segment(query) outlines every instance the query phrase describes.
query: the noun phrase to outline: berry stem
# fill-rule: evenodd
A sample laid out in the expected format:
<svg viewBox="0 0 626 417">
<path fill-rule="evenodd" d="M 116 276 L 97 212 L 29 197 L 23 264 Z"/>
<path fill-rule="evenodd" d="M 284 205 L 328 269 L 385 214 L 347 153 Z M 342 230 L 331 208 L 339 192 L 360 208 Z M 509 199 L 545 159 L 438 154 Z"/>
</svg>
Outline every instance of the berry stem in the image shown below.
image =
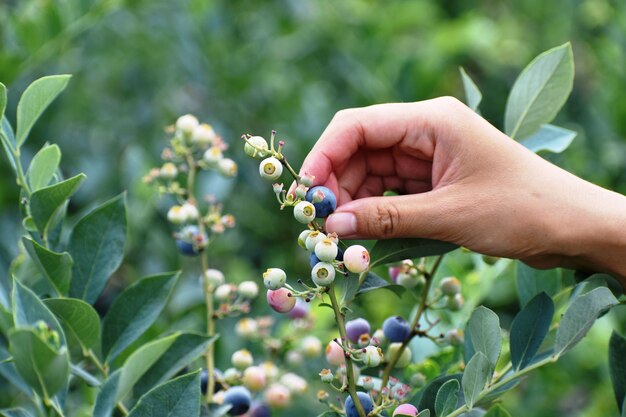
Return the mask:
<svg viewBox="0 0 626 417">
<path fill-rule="evenodd" d="M 347 388 L 349 394 L 352 398 L 356 409 L 360 417 L 367 417 L 367 414 L 364 409 L 357 394 L 356 387 L 356 382 L 354 379 L 353 364 L 350 356 L 346 356 L 345 359 L 346 366 Z M 341 337 L 344 343 L 348 343 L 348 339 L 346 335 L 344 315 L 341 312 L 340 307 L 335 292 L 334 284 L 331 284 L 328 292 L 335 316 L 335 318 L 339 331 Z"/>
<path fill-rule="evenodd" d="M 280 153 L 276 155 L 277 158 L 293 177 L 297 185 L 299 185 L 300 179 L 300 177 L 289 163 L 282 153 Z"/>
<path fill-rule="evenodd" d="M 419 307 L 410 326 L 411 332 L 410 336 L 405 340 L 395 354 L 387 364 L 383 372 L 381 387 L 381 391 L 382 393 L 382 388 L 387 386 L 391 373 L 400 358 L 414 336 L 418 334 L 417 327 L 422 316 L 428 307 L 427 300 L 431 285 L 435 274 L 441 264 L 444 255 L 440 255 L 436 260 L 430 272 L 425 273 L 426 284 L 422 291 Z M 380 405 L 383 401 L 383 397 L 381 394 L 377 400 L 377 404 Z"/>
<path fill-rule="evenodd" d="M 212 403 L 213 392 L 215 388 L 215 364 L 213 343 L 210 343 L 206 351 L 207 381 L 207 388 L 206 399 L 208 404 Z M 207 333 L 209 337 L 213 337 L 215 334 L 215 320 L 213 298 L 213 286 L 208 284 L 204 279 L 203 288 L 207 308 L 206 312 L 207 326 Z M 202 271 L 203 274 L 206 278 L 206 272 L 208 268 L 208 260 L 205 252 L 201 255 Z"/>
</svg>

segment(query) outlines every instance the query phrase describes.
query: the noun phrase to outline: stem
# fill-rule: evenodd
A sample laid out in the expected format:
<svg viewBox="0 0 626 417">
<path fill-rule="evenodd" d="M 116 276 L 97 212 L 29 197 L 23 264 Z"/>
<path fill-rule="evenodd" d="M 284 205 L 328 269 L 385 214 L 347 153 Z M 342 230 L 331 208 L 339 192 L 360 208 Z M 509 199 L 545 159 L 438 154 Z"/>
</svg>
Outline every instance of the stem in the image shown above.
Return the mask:
<svg viewBox="0 0 626 417">
<path fill-rule="evenodd" d="M 353 366 L 350 356 L 345 356 L 347 383 L 348 387 L 347 388 L 349 394 L 352 398 L 356 409 L 360 417 L 368 417 L 357 395 L 356 387 L 356 383 L 354 379 Z M 345 327 L 344 315 L 341 313 L 338 301 L 334 289 L 334 284 L 331 284 L 328 292 L 333 309 L 335 314 L 335 318 L 343 343 L 348 343 Z"/>
<path fill-rule="evenodd" d="M 431 285 L 432 285 L 433 278 L 442 261 L 444 255 L 440 255 L 435 262 L 430 272 L 426 273 L 425 272 L 426 284 L 422 291 L 422 295 L 418 309 L 410 326 L 411 330 L 411 334 L 408 339 L 404 341 L 393 357 L 389 361 L 383 372 L 381 387 L 381 391 L 382 393 L 382 388 L 387 386 L 391 373 L 406 348 L 416 334 L 416 328 L 423 314 L 427 308 L 427 300 Z M 378 399 L 377 404 L 381 404 L 383 400 L 382 394 Z"/>
<path fill-rule="evenodd" d="M 207 348 L 205 355 L 206 356 L 207 376 L 207 387 L 206 400 L 209 405 L 212 401 L 213 397 L 213 392 L 215 388 L 215 373 L 214 369 L 215 367 L 213 342 Z M 211 337 L 215 335 L 215 322 L 214 315 L 213 292 L 213 287 L 203 283 L 204 294 L 207 308 L 206 312 L 207 326 L 207 334 Z M 208 260 L 205 252 L 201 257 L 203 275 L 206 274 L 206 270 L 208 269 Z"/>
<path fill-rule="evenodd" d="M 107 365 L 103 365 L 98 358 L 91 349 L 88 350 L 82 354 L 87 358 L 91 360 L 91 361 L 97 368 L 102 374 L 106 378 L 108 378 L 108 369 Z M 129 414 L 129 412 L 121 400 L 116 405 L 117 409 L 125 416 Z"/>
<path fill-rule="evenodd" d="M 193 190 L 195 179 L 196 169 L 195 162 L 193 156 L 190 152 L 186 152 L 185 155 L 186 161 L 189 169 L 187 179 L 187 194 L 188 198 L 193 195 Z"/>
<path fill-rule="evenodd" d="M 288 171 L 293 177 L 296 182 L 296 184 L 299 184 L 300 178 L 300 177 L 295 171 L 284 156 L 281 154 L 279 154 L 278 157 L 279 160 Z"/>
</svg>

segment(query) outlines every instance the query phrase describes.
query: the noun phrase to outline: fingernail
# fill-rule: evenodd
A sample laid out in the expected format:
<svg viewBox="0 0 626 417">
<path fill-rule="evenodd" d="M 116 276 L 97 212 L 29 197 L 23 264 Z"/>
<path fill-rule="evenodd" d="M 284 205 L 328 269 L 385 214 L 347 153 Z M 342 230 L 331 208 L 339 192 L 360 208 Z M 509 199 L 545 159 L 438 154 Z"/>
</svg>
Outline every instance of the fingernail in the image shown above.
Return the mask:
<svg viewBox="0 0 626 417">
<path fill-rule="evenodd" d="M 335 213 L 327 218 L 326 227 L 328 231 L 335 232 L 341 237 L 349 236 L 355 234 L 357 230 L 356 227 L 356 218 L 354 214 L 350 213 Z"/>
</svg>

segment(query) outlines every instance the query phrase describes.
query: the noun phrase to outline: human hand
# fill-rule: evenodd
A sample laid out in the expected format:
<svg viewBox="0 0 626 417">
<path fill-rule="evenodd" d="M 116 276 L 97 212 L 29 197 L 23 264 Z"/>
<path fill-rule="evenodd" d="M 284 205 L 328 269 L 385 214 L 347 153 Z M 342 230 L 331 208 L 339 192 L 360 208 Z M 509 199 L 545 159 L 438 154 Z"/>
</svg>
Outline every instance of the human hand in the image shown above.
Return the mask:
<svg viewBox="0 0 626 417">
<path fill-rule="evenodd" d="M 585 268 L 610 272 L 619 277 L 626 277 L 626 239 L 617 231 L 626 230 L 626 198 L 587 182 L 551 164 L 508 137 L 453 97 L 442 98 L 406 104 L 385 104 L 339 111 L 303 163 L 302 171 L 315 176 L 315 184 L 328 186 L 338 196 L 338 209 L 327 219 L 326 228 L 344 238 L 379 239 L 402 237 L 423 237 L 453 242 L 483 254 L 520 259 L 532 266 L 540 268 L 561 266 Z M 384 190 L 395 190 L 404 195 L 381 198 Z"/>
</svg>

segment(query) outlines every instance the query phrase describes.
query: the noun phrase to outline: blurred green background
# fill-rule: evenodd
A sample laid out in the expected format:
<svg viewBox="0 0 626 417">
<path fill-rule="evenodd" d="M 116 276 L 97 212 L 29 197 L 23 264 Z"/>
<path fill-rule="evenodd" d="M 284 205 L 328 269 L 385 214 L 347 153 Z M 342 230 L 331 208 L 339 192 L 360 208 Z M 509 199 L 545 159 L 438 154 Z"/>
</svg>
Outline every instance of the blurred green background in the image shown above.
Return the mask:
<svg viewBox="0 0 626 417">
<path fill-rule="evenodd" d="M 423 0 L 378 2 L 363 0 L 324 1 L 280 0 L 270 2 L 190 0 L 184 1 L 144 0 L 6 0 L 0 4 L 0 79 L 9 89 L 8 119 L 14 121 L 16 100 L 27 85 L 39 76 L 61 73 L 74 74 L 69 86 L 36 126 L 29 142 L 27 159 L 47 141 L 58 143 L 64 153 L 62 167 L 67 176 L 83 171 L 89 176 L 69 209 L 76 215 L 124 190 L 129 190 L 130 230 L 126 261 L 100 301 L 102 312 L 120 287 L 145 273 L 182 268 L 188 271 L 170 305 L 170 310 L 153 332 L 173 327 L 201 330 L 202 305 L 195 298 L 198 266 L 177 256 L 164 214 L 168 204 L 140 181 L 142 176 L 157 163 L 166 137 L 163 129 L 183 113 L 192 113 L 215 127 L 232 146 L 229 154 L 241 165 L 237 181 L 205 176 L 201 189 L 216 195 L 237 218 L 238 226 L 212 248 L 214 263 L 233 280 L 254 279 L 268 266 L 283 266 L 292 277 L 308 275 L 308 261 L 293 243 L 299 229 L 288 214 L 277 212 L 270 188 L 258 178 L 256 164 L 243 155 L 239 137 L 243 132 L 267 136 L 273 128 L 287 141 L 286 152 L 296 167 L 337 110 L 383 102 L 420 100 L 442 95 L 463 96 L 458 67 L 463 65 L 483 91 L 482 115 L 501 128 L 508 90 L 521 69 L 539 52 L 571 40 L 577 65 L 574 92 L 556 122 L 580 133 L 571 148 L 550 160 L 584 178 L 626 194 L 626 71 L 626 4 L 619 0 L 528 0 L 509 2 L 448 0 L 437 2 Z M 533 375 L 503 401 L 514 415 L 617 416 L 609 381 L 605 354 L 611 327 L 617 321 L 613 315 L 599 322 L 589 338 L 562 361 Z M 511 267 L 482 282 L 477 263 L 456 254 L 441 273 L 473 274 L 477 294 L 471 302 L 483 302 L 498 311 L 505 326 L 518 309 Z M 0 162 L 0 260 L 3 272 L 16 254 L 15 242 L 21 232 L 17 209 L 18 193 L 5 158 Z M 377 325 L 400 304 L 390 295 L 361 303 Z M 221 356 L 244 343 L 231 337 L 220 341 Z M 260 312 L 268 312 L 262 299 L 255 308 Z M 408 312 L 412 299 L 401 299 Z M 323 365 L 312 363 L 310 372 Z M 320 324 L 330 320 L 322 314 Z"/>
</svg>

